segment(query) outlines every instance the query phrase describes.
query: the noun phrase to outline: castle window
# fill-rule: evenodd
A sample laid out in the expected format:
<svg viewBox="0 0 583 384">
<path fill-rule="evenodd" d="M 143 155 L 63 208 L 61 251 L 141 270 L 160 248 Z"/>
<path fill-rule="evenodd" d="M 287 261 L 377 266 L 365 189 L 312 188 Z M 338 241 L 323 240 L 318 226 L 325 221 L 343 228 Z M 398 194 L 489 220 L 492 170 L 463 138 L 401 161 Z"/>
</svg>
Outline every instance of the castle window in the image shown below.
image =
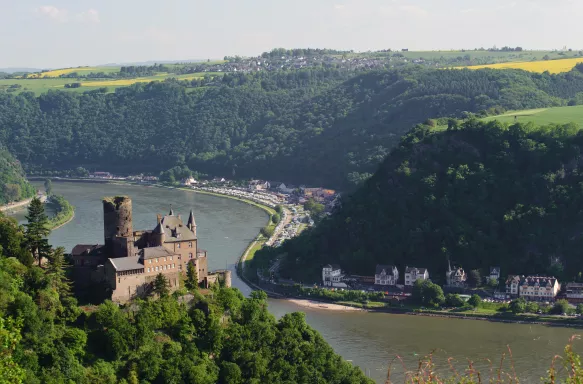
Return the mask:
<svg viewBox="0 0 583 384">
<path fill-rule="evenodd" d="M 190 249 L 191 247 L 192 249 L 192 242 L 190 242 L 188 244 Z"/>
<path fill-rule="evenodd" d="M 177 248 L 180 249 L 180 245 L 182 244 L 178 243 L 177 244 Z"/>
<path fill-rule="evenodd" d="M 166 257 L 164 257 L 164 261 L 167 261 Z"/>
<path fill-rule="evenodd" d="M 152 262 L 151 258 L 149 261 L 148 259 L 148 263 L 151 264 Z"/>
<path fill-rule="evenodd" d="M 147 272 L 150 272 L 150 268 L 147 268 Z"/>
<path fill-rule="evenodd" d="M 158 268 L 160 267 L 156 266 L 155 270 L 158 271 L 159 269 Z"/>
<path fill-rule="evenodd" d="M 193 255 L 192 253 L 189 253 L 189 259 L 192 259 Z"/>
<path fill-rule="evenodd" d="M 159 261 L 159 259 L 157 258 L 155 260 L 157 264 Z"/>
<path fill-rule="evenodd" d="M 173 256 L 171 256 L 170 259 L 171 262 L 173 260 Z"/>
<path fill-rule="evenodd" d="M 175 268 L 175 264 L 173 262 L 172 267 L 173 268 Z"/>
</svg>

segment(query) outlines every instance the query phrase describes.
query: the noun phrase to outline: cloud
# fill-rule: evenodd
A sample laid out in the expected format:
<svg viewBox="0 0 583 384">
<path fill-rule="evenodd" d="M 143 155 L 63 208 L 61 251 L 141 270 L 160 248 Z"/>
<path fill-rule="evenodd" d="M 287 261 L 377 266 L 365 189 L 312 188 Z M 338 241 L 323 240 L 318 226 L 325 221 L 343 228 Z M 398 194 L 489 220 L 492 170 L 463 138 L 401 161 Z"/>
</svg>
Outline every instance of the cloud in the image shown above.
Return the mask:
<svg viewBox="0 0 583 384">
<path fill-rule="evenodd" d="M 98 23 L 100 22 L 100 18 L 99 13 L 97 10 L 93 9 L 88 9 L 90 10 L 79 13 L 75 15 L 75 19 L 77 22 L 86 23 Z"/>
<path fill-rule="evenodd" d="M 96 9 L 91 9 L 70 15 L 72 14 L 66 9 L 62 8 L 61 9 L 51 5 L 45 5 L 35 9 L 35 12 L 43 17 L 47 18 L 52 21 L 62 23 L 66 23 L 72 21 L 79 23 L 100 23 L 100 18 L 99 13 Z"/>
<path fill-rule="evenodd" d="M 345 5 L 343 4 L 335 4 L 334 7 L 335 10 L 341 10 L 345 8 Z"/>
<path fill-rule="evenodd" d="M 35 9 L 35 12 L 54 21 L 61 22 L 66 22 L 68 19 L 68 11 L 65 9 L 60 9 L 54 6 L 46 5 L 48 6 L 42 6 Z"/>
<path fill-rule="evenodd" d="M 399 7 L 400 10 L 404 12 L 412 15 L 418 17 L 424 17 L 428 16 L 428 11 L 421 7 L 414 5 L 403 5 Z"/>
</svg>

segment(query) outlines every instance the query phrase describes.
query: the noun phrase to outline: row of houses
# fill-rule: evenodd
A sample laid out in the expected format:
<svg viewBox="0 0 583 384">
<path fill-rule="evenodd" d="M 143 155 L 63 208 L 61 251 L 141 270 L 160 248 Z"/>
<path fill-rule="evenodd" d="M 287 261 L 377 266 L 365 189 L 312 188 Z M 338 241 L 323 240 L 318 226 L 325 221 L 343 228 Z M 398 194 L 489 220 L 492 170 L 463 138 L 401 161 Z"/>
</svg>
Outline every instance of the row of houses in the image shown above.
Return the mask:
<svg viewBox="0 0 583 384">
<path fill-rule="evenodd" d="M 362 276 L 348 275 L 344 274 L 339 265 L 335 264 L 328 264 L 323 267 L 322 272 L 322 276 L 323 286 L 327 287 L 346 288 L 350 283 L 357 282 L 368 284 L 373 284 L 379 287 L 397 286 L 399 281 L 399 272 L 396 266 L 392 265 L 376 265 L 374 277 L 370 276 Z M 429 280 L 429 273 L 426 268 L 406 267 L 404 277 L 404 286 L 412 286 L 418 280 Z"/>
</svg>

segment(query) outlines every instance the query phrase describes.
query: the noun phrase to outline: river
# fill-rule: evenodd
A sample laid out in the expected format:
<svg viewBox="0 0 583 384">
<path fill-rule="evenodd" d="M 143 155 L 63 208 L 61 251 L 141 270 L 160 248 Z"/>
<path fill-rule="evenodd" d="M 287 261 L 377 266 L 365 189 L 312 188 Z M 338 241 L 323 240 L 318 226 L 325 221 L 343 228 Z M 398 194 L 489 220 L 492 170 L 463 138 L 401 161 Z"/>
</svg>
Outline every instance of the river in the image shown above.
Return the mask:
<svg viewBox="0 0 583 384">
<path fill-rule="evenodd" d="M 270 311 L 277 317 L 293 311 L 305 311 L 307 322 L 323 336 L 336 352 L 359 367 L 377 382 L 383 383 L 390 360 L 400 355 L 407 370 L 415 369 L 419 358 L 435 350 L 436 364 L 447 368 L 447 357 L 457 359 L 456 368 L 461 369 L 467 358 L 477 362 L 483 371 L 488 369 L 487 358 L 497 367 L 503 354 L 507 355 L 506 372 L 512 373 L 508 355 L 507 345 L 511 346 L 514 368 L 522 382 L 537 382 L 547 371 L 555 354 L 561 353 L 570 336 L 581 331 L 576 329 L 534 325 L 496 323 L 483 321 L 386 314 L 380 313 L 340 312 L 303 308 L 283 300 L 269 300 Z M 172 204 L 175 213 L 187 216 L 191 208 L 195 211 L 200 247 L 209 251 L 209 269 L 222 269 L 226 267 L 233 271 L 233 285 L 247 295 L 251 291 L 235 274 L 235 263 L 248 244 L 265 224 L 267 217 L 263 210 L 235 200 L 177 190 L 127 185 L 53 182 L 54 193 L 62 194 L 76 209 L 73 221 L 51 233 L 49 240 L 53 246 L 64 246 L 68 252 L 76 243 L 103 243 L 103 227 L 101 197 L 122 194 L 131 196 L 133 203 L 134 229 L 147 229 L 155 227 L 157 213 L 166 213 Z M 399 362 L 393 364 L 394 379 L 402 379 L 405 367 Z M 24 210 L 14 214 L 20 221 L 24 220 Z M 35 183 L 40 189 L 42 183 Z"/>
</svg>

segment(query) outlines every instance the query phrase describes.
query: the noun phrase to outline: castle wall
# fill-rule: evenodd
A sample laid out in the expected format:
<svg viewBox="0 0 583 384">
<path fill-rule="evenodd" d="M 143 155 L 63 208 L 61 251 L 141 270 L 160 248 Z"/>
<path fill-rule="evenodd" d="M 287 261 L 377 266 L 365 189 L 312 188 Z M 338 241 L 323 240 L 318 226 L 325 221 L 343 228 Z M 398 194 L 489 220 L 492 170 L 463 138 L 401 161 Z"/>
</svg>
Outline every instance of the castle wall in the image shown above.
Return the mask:
<svg viewBox="0 0 583 384">
<path fill-rule="evenodd" d="M 224 286 L 230 288 L 232 285 L 232 274 L 230 270 L 217 270 L 209 273 L 205 280 L 205 285 L 208 287 L 219 282 L 219 280 L 224 282 Z"/>
</svg>

